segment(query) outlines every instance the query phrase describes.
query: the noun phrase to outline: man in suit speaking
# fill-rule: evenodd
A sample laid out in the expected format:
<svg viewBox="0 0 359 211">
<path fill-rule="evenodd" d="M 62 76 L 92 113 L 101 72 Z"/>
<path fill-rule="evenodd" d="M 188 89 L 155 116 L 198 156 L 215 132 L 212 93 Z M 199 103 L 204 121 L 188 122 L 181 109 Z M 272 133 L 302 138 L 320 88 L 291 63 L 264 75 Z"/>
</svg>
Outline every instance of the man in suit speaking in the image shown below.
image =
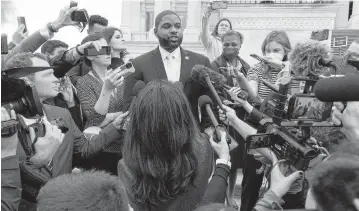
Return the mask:
<svg viewBox="0 0 359 211">
<path fill-rule="evenodd" d="M 183 28 L 181 24 L 181 20 L 175 12 L 169 10 L 165 10 L 156 16 L 154 32 L 159 41 L 159 47 L 136 58 L 132 61 L 135 71 L 133 74 L 126 78 L 125 83 L 124 95 L 125 103 L 125 109 L 128 109 L 131 103 L 132 97 L 132 88 L 139 79 L 147 83 L 154 80 L 162 79 L 166 79 L 173 82 L 179 81 L 183 84 L 185 93 L 192 107 L 192 111 L 198 121 L 198 99 L 201 95 L 206 94 L 208 95 L 208 90 L 190 80 L 192 68 L 197 64 L 201 64 L 207 67 L 211 68 L 209 59 L 202 55 L 184 49 L 180 47 L 183 37 Z M 202 126 L 204 126 L 203 122 L 203 112 L 202 115 Z"/>
</svg>

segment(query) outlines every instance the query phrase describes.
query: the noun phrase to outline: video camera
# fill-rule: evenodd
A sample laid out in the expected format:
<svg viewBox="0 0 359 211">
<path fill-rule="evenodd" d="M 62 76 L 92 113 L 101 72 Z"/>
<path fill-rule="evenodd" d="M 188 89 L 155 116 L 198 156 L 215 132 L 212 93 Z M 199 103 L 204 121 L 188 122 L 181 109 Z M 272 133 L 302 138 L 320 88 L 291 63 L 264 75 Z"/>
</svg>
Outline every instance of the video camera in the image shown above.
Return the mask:
<svg viewBox="0 0 359 211">
<path fill-rule="evenodd" d="M 44 124 L 42 122 L 43 112 L 42 105 L 35 87 L 31 86 L 21 79 L 9 77 L 8 73 L 11 71 L 18 72 L 26 72 L 33 69 L 29 68 L 17 68 L 13 69 L 2 71 L 1 81 L 2 95 L 2 101 L 1 106 L 5 108 L 9 114 L 12 109 L 17 114 L 18 120 L 3 121 L 1 124 L 1 133 L 2 137 L 9 137 L 18 132 L 19 137 L 23 137 L 29 134 L 29 128 L 31 127 L 34 129 L 36 137 L 34 142 L 25 138 L 19 138 L 20 142 L 28 157 L 30 157 L 36 153 L 35 150 L 34 145 L 38 137 L 43 137 L 46 133 Z M 51 122 L 51 124 L 56 125 L 64 133 L 68 131 L 68 128 L 62 117 Z M 24 118 L 37 118 L 37 122 L 28 126 L 25 123 Z M 45 68 L 38 68 L 37 71 L 45 70 Z"/>
<path fill-rule="evenodd" d="M 316 104 L 306 110 L 302 120 L 299 116 L 296 120 L 292 118 L 298 108 L 291 108 L 292 104 L 299 105 L 298 102 L 304 102 L 309 104 L 313 101 L 317 101 L 312 93 L 307 93 L 295 94 L 288 100 L 288 93 L 290 89 L 291 81 L 290 77 L 285 79 L 281 81 L 278 92 L 276 92 L 272 95 L 273 99 L 264 104 L 270 112 L 266 113 L 273 118 L 262 118 L 259 122 L 260 126 L 258 130 L 258 134 L 248 136 L 246 140 L 248 150 L 259 148 L 270 148 L 276 155 L 280 159 L 284 159 L 298 170 L 306 170 L 311 160 L 321 153 L 320 147 L 317 142 L 310 135 L 310 127 L 317 126 L 332 126 L 334 125 L 326 122 L 319 121 L 311 116 L 308 118 L 307 113 L 311 112 L 313 115 Z M 324 114 L 319 112 L 322 119 Z M 308 84 L 312 83 L 314 81 L 310 81 Z"/>
</svg>

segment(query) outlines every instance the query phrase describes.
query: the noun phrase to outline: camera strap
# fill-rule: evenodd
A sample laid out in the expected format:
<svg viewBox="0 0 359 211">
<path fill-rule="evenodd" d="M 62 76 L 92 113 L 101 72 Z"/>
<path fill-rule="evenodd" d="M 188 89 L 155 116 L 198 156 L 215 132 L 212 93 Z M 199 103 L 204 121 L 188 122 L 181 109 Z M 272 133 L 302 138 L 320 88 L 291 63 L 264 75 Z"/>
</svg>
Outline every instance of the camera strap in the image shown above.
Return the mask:
<svg viewBox="0 0 359 211">
<path fill-rule="evenodd" d="M 35 153 L 35 152 L 32 146 L 32 141 L 30 136 L 28 127 L 25 122 L 22 116 L 18 114 L 17 116 L 20 124 L 19 125 L 19 130 L 18 134 L 19 138 L 19 141 L 26 154 L 27 158 L 28 159 L 34 155 Z"/>
</svg>

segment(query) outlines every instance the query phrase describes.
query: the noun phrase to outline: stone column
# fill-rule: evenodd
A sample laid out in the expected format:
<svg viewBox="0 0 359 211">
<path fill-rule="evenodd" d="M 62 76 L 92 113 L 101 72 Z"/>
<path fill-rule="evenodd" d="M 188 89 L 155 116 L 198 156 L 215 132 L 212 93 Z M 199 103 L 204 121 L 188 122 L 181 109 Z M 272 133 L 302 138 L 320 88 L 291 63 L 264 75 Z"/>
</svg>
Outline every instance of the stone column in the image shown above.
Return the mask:
<svg viewBox="0 0 359 211">
<path fill-rule="evenodd" d="M 153 27 L 150 29 L 149 34 L 149 39 L 153 41 L 153 40 L 157 40 L 154 33 L 155 21 L 157 15 L 163 11 L 172 9 L 171 8 L 171 1 L 169 0 L 155 0 L 154 11 L 154 19 L 153 23 L 154 23 Z"/>
<path fill-rule="evenodd" d="M 359 29 L 359 2 L 357 1 L 353 1 L 353 5 L 352 14 L 349 21 L 349 27 L 347 28 L 352 29 Z"/>
<path fill-rule="evenodd" d="M 131 7 L 132 2 L 129 0 L 123 0 L 122 3 L 122 14 L 121 25 L 120 29 L 123 31 L 124 35 L 124 39 L 129 41 L 130 40 L 131 40 L 131 16 L 136 14 L 132 14 Z"/>
<path fill-rule="evenodd" d="M 195 42 L 199 41 L 199 37 L 201 25 L 201 20 L 202 16 L 201 11 L 201 0 L 190 0 L 188 1 L 187 12 L 187 25 L 185 30 L 184 31 L 184 41 L 187 42 Z"/>
<path fill-rule="evenodd" d="M 341 6 L 336 14 L 335 23 L 335 29 L 343 29 L 347 28 L 348 23 L 349 5 L 349 1 L 342 1 L 337 3 L 341 5 Z"/>
</svg>

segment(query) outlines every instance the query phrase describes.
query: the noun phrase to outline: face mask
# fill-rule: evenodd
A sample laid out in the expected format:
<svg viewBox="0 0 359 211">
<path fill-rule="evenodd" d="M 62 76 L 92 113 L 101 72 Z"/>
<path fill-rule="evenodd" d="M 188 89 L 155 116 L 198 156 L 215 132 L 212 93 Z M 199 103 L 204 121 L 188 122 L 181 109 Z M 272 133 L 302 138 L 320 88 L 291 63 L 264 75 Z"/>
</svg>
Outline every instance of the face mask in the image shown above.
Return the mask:
<svg viewBox="0 0 359 211">
<path fill-rule="evenodd" d="M 225 58 L 229 59 L 233 59 L 234 58 L 239 54 L 239 49 L 237 48 L 224 48 L 223 50 L 223 54 Z"/>
<path fill-rule="evenodd" d="M 265 56 L 267 56 L 271 57 L 280 61 L 282 61 L 284 57 L 285 56 L 279 53 L 270 53 Z"/>
<path fill-rule="evenodd" d="M 348 60 L 348 64 L 354 67 L 359 71 L 359 61 L 357 60 Z"/>
</svg>

